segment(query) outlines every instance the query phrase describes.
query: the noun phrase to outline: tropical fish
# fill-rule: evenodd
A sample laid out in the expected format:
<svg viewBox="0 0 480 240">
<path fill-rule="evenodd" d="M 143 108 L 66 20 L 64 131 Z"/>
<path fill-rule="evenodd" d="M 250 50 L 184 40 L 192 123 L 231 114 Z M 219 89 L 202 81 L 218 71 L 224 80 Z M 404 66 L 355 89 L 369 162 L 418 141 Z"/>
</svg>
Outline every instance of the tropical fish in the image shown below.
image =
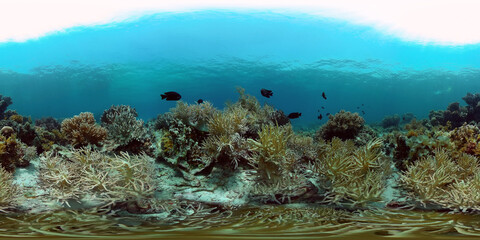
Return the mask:
<svg viewBox="0 0 480 240">
<path fill-rule="evenodd" d="M 168 101 L 176 101 L 181 99 L 181 95 L 179 93 L 172 91 L 168 92 L 163 93 L 165 94 L 161 94 L 162 100 L 165 99 Z"/>
<path fill-rule="evenodd" d="M 298 118 L 301 116 L 301 113 L 297 112 L 292 112 L 294 113 L 290 113 L 288 116 L 289 119 L 293 119 Z"/>
<path fill-rule="evenodd" d="M 323 117 L 321 113 L 317 118 L 318 118 L 320 121 Z"/>
<path fill-rule="evenodd" d="M 203 103 L 203 100 L 202 99 L 198 99 L 197 102 L 199 104 Z"/>
<path fill-rule="evenodd" d="M 322 91 L 322 96 L 326 101 L 327 98 L 324 91 L 323 93 Z"/>
<path fill-rule="evenodd" d="M 331 113 L 326 113 L 326 116 L 329 116 L 330 114 Z"/>
<path fill-rule="evenodd" d="M 320 108 L 325 109 L 325 107 L 323 106 Z"/>
<path fill-rule="evenodd" d="M 365 115 L 365 113 L 362 109 L 362 115 Z"/>
<path fill-rule="evenodd" d="M 270 90 L 269 90 L 262 88 L 261 91 L 261 95 L 267 98 L 270 98 L 273 94 L 274 93 Z"/>
</svg>

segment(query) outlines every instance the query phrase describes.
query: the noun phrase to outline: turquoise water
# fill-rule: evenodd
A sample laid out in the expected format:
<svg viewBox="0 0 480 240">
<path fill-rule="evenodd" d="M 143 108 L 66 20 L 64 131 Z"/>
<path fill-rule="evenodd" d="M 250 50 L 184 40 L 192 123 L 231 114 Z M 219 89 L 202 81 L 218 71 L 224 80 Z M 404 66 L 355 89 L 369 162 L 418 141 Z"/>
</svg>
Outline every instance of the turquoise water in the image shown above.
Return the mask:
<svg viewBox="0 0 480 240">
<path fill-rule="evenodd" d="M 475 92 L 480 86 L 480 49 L 478 45 L 456 47 L 428 45 L 404 42 L 370 29 L 335 20 L 304 15 L 284 15 L 265 12 L 246 12 L 204 11 L 191 13 L 159 14 L 106 25 L 70 29 L 25 42 L 0 44 L 0 84 L 1 94 L 12 97 L 14 104 L 9 108 L 16 109 L 20 114 L 39 118 L 43 116 L 68 117 L 88 110 L 98 116 L 112 104 L 127 104 L 136 108 L 141 118 L 150 119 L 174 106 L 175 102 L 161 101 L 160 94 L 166 91 L 176 91 L 182 94 L 184 101 L 193 102 L 200 98 L 210 101 L 218 108 L 222 108 L 226 100 L 236 100 L 235 86 L 242 86 L 250 94 L 287 112 L 302 112 L 302 117 L 294 121 L 294 125 L 319 125 L 326 122 L 317 120 L 318 111 L 332 114 L 342 109 L 365 112 L 364 118 L 369 122 L 379 121 L 386 115 L 410 112 L 423 119 L 431 109 L 445 109 L 449 102 L 460 101 L 467 91 Z M 274 93 L 271 99 L 261 98 L 260 88 L 272 89 Z M 321 98 L 321 92 L 327 93 L 328 101 Z"/>
</svg>

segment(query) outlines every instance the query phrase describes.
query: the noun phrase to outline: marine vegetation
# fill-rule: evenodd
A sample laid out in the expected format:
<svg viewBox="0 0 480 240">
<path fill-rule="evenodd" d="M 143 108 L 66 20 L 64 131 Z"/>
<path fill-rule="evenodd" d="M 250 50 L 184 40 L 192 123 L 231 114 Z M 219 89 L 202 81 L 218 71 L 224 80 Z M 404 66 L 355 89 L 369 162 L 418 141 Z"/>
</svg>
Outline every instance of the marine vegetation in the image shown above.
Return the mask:
<svg viewBox="0 0 480 240">
<path fill-rule="evenodd" d="M 93 114 L 88 112 L 84 112 L 71 118 L 63 120 L 61 126 L 61 132 L 70 143 L 76 148 L 84 147 L 90 144 L 93 145 L 98 145 L 106 139 L 107 135 L 107 130 L 104 128 L 96 124 Z"/>
</svg>

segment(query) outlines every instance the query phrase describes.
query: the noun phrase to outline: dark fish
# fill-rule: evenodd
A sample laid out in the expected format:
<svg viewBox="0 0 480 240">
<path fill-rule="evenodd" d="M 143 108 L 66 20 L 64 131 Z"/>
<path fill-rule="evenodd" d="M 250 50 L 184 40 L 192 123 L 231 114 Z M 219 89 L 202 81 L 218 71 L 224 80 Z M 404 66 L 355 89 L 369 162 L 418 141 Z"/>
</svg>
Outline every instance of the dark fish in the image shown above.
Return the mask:
<svg viewBox="0 0 480 240">
<path fill-rule="evenodd" d="M 357 106 L 357 109 L 361 108 Z"/>
<path fill-rule="evenodd" d="M 324 91 L 323 93 L 322 91 L 322 96 L 326 101 L 327 98 Z"/>
<path fill-rule="evenodd" d="M 301 113 L 297 112 L 292 112 L 294 113 L 290 113 L 288 116 L 289 119 L 293 119 L 298 118 L 301 116 Z"/>
<path fill-rule="evenodd" d="M 181 95 L 179 93 L 172 91 L 168 92 L 163 93 L 165 94 L 161 94 L 162 100 L 165 99 L 168 101 L 176 101 L 181 99 Z"/>
<path fill-rule="evenodd" d="M 321 113 L 317 118 L 318 118 L 320 121 L 323 117 Z"/>
<path fill-rule="evenodd" d="M 366 112 L 362 111 L 362 115 L 365 115 L 365 113 Z"/>
<path fill-rule="evenodd" d="M 405 116 L 404 117 L 403 115 L 402 120 L 405 121 Z"/>
<path fill-rule="evenodd" d="M 326 113 L 326 116 L 329 116 L 330 114 L 331 113 Z"/>
<path fill-rule="evenodd" d="M 364 106 L 364 104 L 361 104 L 361 106 Z"/>
<path fill-rule="evenodd" d="M 203 103 L 203 101 L 204 100 L 200 99 L 198 100 L 197 101 L 198 105 L 199 104 Z"/>
<path fill-rule="evenodd" d="M 274 93 L 270 90 L 269 90 L 262 88 L 261 91 L 261 95 L 267 98 L 270 98 L 273 94 Z"/>
<path fill-rule="evenodd" d="M 325 109 L 325 107 L 323 106 L 320 108 Z"/>
</svg>

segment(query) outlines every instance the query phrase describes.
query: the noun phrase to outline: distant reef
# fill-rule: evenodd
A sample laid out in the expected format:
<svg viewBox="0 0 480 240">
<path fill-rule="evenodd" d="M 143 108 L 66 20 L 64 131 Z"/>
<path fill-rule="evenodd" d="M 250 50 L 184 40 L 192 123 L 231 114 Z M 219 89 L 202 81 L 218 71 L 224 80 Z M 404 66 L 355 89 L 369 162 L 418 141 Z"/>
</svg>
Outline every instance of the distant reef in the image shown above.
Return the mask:
<svg viewBox="0 0 480 240">
<path fill-rule="evenodd" d="M 38 213 L 74 209 L 86 209 L 112 215 L 133 214 L 162 216 L 167 219 L 180 213 L 194 204 L 223 210 L 254 205 L 280 205 L 292 203 L 314 204 L 348 210 L 394 208 L 424 209 L 438 211 L 478 212 L 480 208 L 480 130 L 477 125 L 480 120 L 480 94 L 468 94 L 463 98 L 467 106 L 452 103 L 443 111 L 432 111 L 428 119 L 418 120 L 411 113 L 388 116 L 379 124 L 368 125 L 358 113 L 343 111 L 328 116 L 328 121 L 318 128 L 304 131 L 294 131 L 289 119 L 283 112 L 267 104 L 261 105 L 257 99 L 240 88 L 238 101 L 227 104 L 222 111 L 208 102 L 189 104 L 178 100 L 176 107 L 147 122 L 139 119 L 135 108 L 126 105 L 112 106 L 104 111 L 98 123 L 92 113 L 84 112 L 61 121 L 51 117 L 34 120 L 8 108 L 13 104 L 11 98 L 0 95 L 0 179 L 0 211 L 8 212 Z"/>
</svg>

